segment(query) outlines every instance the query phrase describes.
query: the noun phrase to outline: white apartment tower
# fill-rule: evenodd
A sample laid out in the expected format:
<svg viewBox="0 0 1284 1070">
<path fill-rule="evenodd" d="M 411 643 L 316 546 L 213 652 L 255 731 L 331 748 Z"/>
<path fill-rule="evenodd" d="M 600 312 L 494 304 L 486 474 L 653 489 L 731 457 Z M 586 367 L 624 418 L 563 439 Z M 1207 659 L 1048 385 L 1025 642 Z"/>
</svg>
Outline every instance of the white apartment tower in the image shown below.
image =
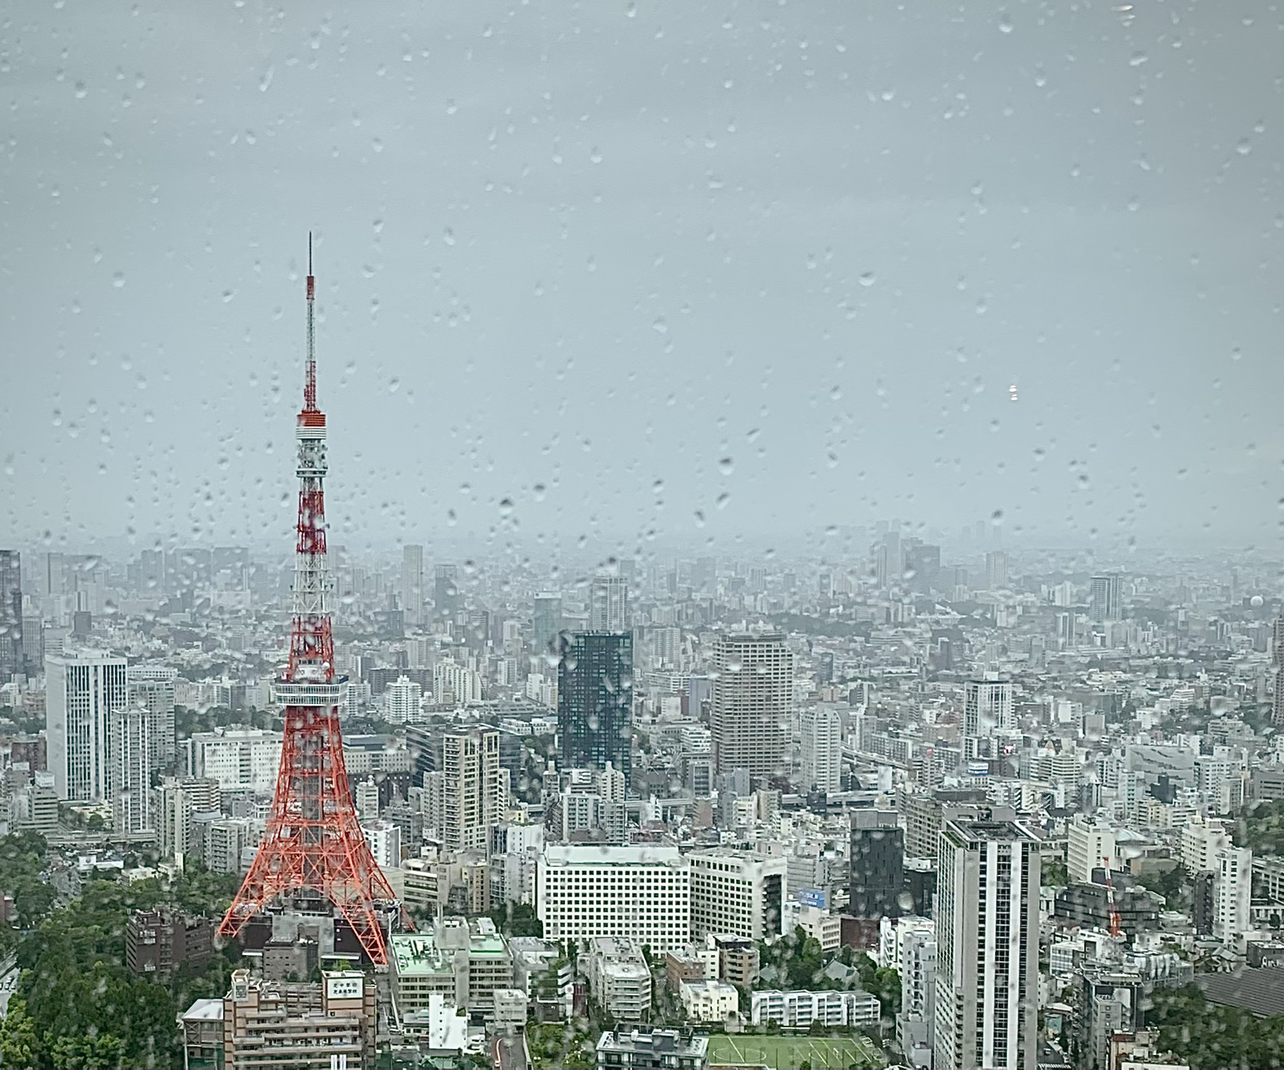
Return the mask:
<svg viewBox="0 0 1284 1070">
<path fill-rule="evenodd" d="M 1037 839 L 1021 825 L 1012 820 L 990 820 L 985 810 L 972 817 L 961 817 L 945 822 L 940 835 L 937 912 L 937 973 L 932 1064 L 935 1070 L 1036 1070 L 1040 870 Z"/>
<path fill-rule="evenodd" d="M 1011 682 L 1001 680 L 997 674 L 990 673 L 982 680 L 970 680 L 965 683 L 964 710 L 964 735 L 971 737 L 985 737 L 996 731 L 1010 730 L 1013 726 L 1013 698 Z"/>
<path fill-rule="evenodd" d="M 508 772 L 499 764 L 499 734 L 496 728 L 483 726 L 464 732 L 450 732 L 443 737 L 440 824 L 444 847 L 449 851 L 486 850 L 492 828 L 503 821 L 508 803 Z"/>
<path fill-rule="evenodd" d="M 126 707 L 128 699 L 127 661 L 97 652 L 46 657 L 47 693 L 46 718 L 48 763 L 59 799 L 81 802 L 108 803 L 112 801 L 113 748 L 112 743 L 112 715 Z"/>
<path fill-rule="evenodd" d="M 650 844 L 638 846 L 546 845 L 537 863 L 536 886 L 537 917 L 544 925 L 544 939 L 583 941 L 602 936 L 629 937 L 659 953 L 680 948 L 688 943 L 691 908 L 688 862 L 673 845 Z"/>
<path fill-rule="evenodd" d="M 753 776 L 781 775 L 784 764 L 784 753 L 793 701 L 793 657 L 780 633 L 721 635 L 716 640 L 713 653 L 714 680 L 711 707 L 711 732 L 715 771 L 722 774 L 743 767 Z"/>
<path fill-rule="evenodd" d="M 1214 897 L 1213 936 L 1231 949 L 1242 950 L 1246 933 L 1250 926 L 1251 886 L 1252 882 L 1252 849 L 1226 846 L 1217 851 L 1214 860 Z"/>
<path fill-rule="evenodd" d="M 116 712 L 113 718 L 113 808 L 115 832 L 120 835 L 131 835 L 153 829 L 151 809 L 150 762 L 152 751 L 150 743 L 151 713 L 141 706 Z"/>
<path fill-rule="evenodd" d="M 168 768 L 175 761 L 175 685 L 177 670 L 164 666 L 133 666 L 128 675 L 130 704 L 144 707 L 149 713 L 149 765 L 152 770 Z"/>
<path fill-rule="evenodd" d="M 594 578 L 590 586 L 589 631 L 622 632 L 631 630 L 631 619 L 629 611 L 627 579 L 619 575 L 603 574 Z"/>
<path fill-rule="evenodd" d="M 385 689 L 384 700 L 385 719 L 392 724 L 414 723 L 420 719 L 422 690 L 420 684 L 401 675 L 395 682 L 390 682 Z"/>
<path fill-rule="evenodd" d="M 837 710 L 831 707 L 820 706 L 804 709 L 800 716 L 800 742 L 803 788 L 808 791 L 836 792 L 840 790 L 842 749 L 841 717 Z"/>
</svg>

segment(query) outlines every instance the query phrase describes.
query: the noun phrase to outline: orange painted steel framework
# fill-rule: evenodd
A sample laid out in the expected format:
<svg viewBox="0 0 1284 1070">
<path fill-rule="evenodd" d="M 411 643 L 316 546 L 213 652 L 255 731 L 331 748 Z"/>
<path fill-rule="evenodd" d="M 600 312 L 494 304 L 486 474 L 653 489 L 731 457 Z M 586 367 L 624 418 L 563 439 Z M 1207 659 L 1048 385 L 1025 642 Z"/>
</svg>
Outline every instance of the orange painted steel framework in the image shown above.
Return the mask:
<svg viewBox="0 0 1284 1070">
<path fill-rule="evenodd" d="M 304 403 L 297 419 L 299 498 L 291 638 L 286 673 L 275 685 L 276 697 L 285 706 L 283 746 L 272 808 L 263 842 L 237 895 L 219 927 L 220 936 L 235 937 L 252 917 L 264 911 L 274 899 L 310 889 L 324 896 L 342 913 L 373 962 L 385 965 L 388 956 L 382 917 L 397 912 L 396 896 L 371 853 L 356 815 L 345 766 L 338 711 L 346 678 L 335 675 L 327 568 L 323 480 L 326 470 L 326 416 L 317 408 L 314 344 L 314 280 L 309 237 L 309 272 L 307 278 L 307 347 Z"/>
</svg>

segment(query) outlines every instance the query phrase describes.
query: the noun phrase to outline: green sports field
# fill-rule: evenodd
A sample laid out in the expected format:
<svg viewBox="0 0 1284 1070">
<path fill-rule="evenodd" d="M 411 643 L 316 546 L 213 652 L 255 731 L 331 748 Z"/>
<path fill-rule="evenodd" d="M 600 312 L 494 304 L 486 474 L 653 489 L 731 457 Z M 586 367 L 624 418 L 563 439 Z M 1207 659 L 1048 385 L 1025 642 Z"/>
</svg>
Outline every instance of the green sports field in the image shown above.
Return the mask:
<svg viewBox="0 0 1284 1070">
<path fill-rule="evenodd" d="M 739 1035 L 715 1034 L 709 1037 L 708 1055 L 710 1064 L 764 1066 L 774 1070 L 797 1070 L 806 1060 L 814 1070 L 848 1070 L 852 1067 L 882 1068 L 886 1063 L 876 1045 L 864 1036 L 822 1037 L 767 1035 Z"/>
</svg>

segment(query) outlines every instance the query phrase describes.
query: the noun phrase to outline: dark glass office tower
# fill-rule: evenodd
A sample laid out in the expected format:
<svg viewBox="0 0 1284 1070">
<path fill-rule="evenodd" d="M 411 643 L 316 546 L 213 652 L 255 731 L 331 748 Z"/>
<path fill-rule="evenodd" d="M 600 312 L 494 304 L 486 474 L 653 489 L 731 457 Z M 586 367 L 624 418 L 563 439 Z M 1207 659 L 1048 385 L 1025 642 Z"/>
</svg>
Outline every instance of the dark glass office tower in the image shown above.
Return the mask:
<svg viewBox="0 0 1284 1070">
<path fill-rule="evenodd" d="M 434 615 L 437 620 L 456 620 L 459 607 L 459 595 L 457 583 L 457 566 L 450 564 L 438 564 L 435 568 L 434 601 Z"/>
<path fill-rule="evenodd" d="M 853 815 L 851 831 L 849 915 L 862 920 L 877 920 L 884 916 L 897 917 L 902 913 L 899 904 L 903 885 L 904 832 L 898 825 L 898 815 L 894 812 L 867 810 L 856 810 Z"/>
<path fill-rule="evenodd" d="M 631 632 L 563 633 L 559 636 L 558 707 L 561 764 L 565 767 L 603 767 L 608 761 L 628 779 L 630 772 L 633 655 Z"/>
</svg>

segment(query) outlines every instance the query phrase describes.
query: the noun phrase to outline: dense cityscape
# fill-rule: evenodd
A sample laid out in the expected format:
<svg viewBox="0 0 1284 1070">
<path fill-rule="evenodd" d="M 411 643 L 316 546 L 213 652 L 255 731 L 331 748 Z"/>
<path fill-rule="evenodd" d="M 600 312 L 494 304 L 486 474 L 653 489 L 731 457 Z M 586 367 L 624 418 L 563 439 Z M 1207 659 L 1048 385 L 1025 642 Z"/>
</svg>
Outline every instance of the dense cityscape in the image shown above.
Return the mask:
<svg viewBox="0 0 1284 1070">
<path fill-rule="evenodd" d="M 275 901 L 229 941 L 216 931 L 266 835 L 284 740 L 279 696 L 294 572 L 241 546 L 144 551 L 119 559 L 43 551 L 0 551 L 6 838 L 2 842 L 8 1011 L 0 1037 L 4 1065 L 328 1066 L 336 1049 L 354 1066 L 918 1066 L 1104 1067 L 1273 1065 L 1284 1031 L 1284 667 L 1284 628 L 1272 590 L 1279 565 L 1258 555 L 1149 555 L 1096 563 L 1083 554 L 1005 550 L 988 522 L 928 541 L 893 520 L 849 533 L 869 554 L 834 561 L 713 555 L 599 562 L 571 581 L 502 561 L 434 562 L 424 545 L 365 560 L 333 547 L 334 652 L 345 771 L 364 839 L 401 910 L 385 908 L 386 962 L 376 963 L 343 913 L 305 888 Z M 285 1043 L 294 1062 L 263 1053 Z"/>
<path fill-rule="evenodd" d="M 72 4 L 8 4 L 0 28 L 0 853 L 0 1070 L 1265 1070 L 1284 1067 L 1284 316 L 1284 143 L 1279 12 L 1253 0 L 964 4 L 647 0 L 562 4 L 493 0 Z"/>
</svg>

